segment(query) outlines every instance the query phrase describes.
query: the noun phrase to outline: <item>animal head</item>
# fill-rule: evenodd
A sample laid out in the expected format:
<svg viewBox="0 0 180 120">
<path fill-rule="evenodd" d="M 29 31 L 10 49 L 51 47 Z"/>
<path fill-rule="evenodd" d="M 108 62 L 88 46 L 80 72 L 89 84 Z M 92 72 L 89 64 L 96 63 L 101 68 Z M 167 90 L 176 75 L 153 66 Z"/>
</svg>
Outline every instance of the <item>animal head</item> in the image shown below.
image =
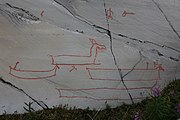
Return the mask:
<svg viewBox="0 0 180 120">
<path fill-rule="evenodd" d="M 106 46 L 104 45 L 98 44 L 95 39 L 88 39 L 91 41 L 92 45 L 96 47 L 98 51 L 99 50 L 106 50 Z"/>
</svg>

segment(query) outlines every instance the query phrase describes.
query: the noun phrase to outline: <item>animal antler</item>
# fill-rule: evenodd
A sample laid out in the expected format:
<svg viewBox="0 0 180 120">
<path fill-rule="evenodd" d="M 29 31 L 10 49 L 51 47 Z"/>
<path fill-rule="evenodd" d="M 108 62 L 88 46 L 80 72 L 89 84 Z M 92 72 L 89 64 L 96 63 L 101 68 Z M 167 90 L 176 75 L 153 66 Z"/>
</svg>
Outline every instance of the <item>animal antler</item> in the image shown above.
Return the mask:
<svg viewBox="0 0 180 120">
<path fill-rule="evenodd" d="M 91 38 L 88 40 L 90 40 L 92 44 L 97 44 L 96 40 Z"/>
</svg>

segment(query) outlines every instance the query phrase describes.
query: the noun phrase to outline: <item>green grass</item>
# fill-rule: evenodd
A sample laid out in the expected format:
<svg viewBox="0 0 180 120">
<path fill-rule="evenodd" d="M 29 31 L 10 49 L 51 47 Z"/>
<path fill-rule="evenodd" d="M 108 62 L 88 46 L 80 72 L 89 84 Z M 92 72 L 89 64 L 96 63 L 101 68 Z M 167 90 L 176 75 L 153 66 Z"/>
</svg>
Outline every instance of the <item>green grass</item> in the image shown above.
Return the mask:
<svg viewBox="0 0 180 120">
<path fill-rule="evenodd" d="M 176 108 L 176 106 L 180 101 L 180 80 L 176 80 L 171 83 L 162 91 L 160 96 L 154 97 L 152 96 L 151 98 L 144 100 L 140 103 L 139 103 L 132 105 L 127 105 L 125 104 L 121 106 L 115 108 L 111 108 L 108 104 L 105 110 L 99 110 L 101 111 L 93 110 L 85 109 L 85 110 L 73 108 L 67 109 L 67 106 L 60 106 L 56 108 L 38 111 L 37 112 L 33 112 L 33 108 L 32 110 L 30 104 L 25 103 L 27 107 L 26 110 L 30 112 L 25 114 L 9 115 L 5 114 L 1 116 L 0 115 L 0 120 L 134 120 L 134 116 L 137 111 L 139 114 L 139 119 L 142 120 L 177 120 L 180 116 L 177 112 L 179 108 Z"/>
</svg>

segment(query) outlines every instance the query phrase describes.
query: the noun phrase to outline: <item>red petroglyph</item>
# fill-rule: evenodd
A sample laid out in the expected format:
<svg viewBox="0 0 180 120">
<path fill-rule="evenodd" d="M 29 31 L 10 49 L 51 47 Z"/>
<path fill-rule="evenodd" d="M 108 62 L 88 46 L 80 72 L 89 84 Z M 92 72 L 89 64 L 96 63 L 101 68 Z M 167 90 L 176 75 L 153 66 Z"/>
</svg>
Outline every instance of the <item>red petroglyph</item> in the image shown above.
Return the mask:
<svg viewBox="0 0 180 120">
<path fill-rule="evenodd" d="M 9 74 L 16 78 L 21 79 L 33 80 L 42 79 L 50 78 L 56 76 L 57 70 L 60 69 L 56 64 L 52 69 L 48 70 L 25 70 L 17 69 L 17 64 L 18 66 L 19 62 L 16 62 L 16 65 L 14 67 L 10 66 L 9 67 L 10 69 Z M 30 76 L 32 77 L 27 77 Z"/>
<path fill-rule="evenodd" d="M 113 17 L 113 12 L 111 8 L 110 8 L 106 11 L 107 17 L 107 19 L 111 19 L 112 21 Z"/>
<path fill-rule="evenodd" d="M 123 101 L 121 100 L 125 101 L 123 100 L 129 100 L 131 99 L 123 98 L 97 98 L 86 96 L 60 96 L 60 98 L 74 99 L 89 99 L 99 101 Z M 132 99 L 136 100 L 134 99 L 138 100 L 141 100 L 147 98 L 145 97 L 135 97 Z"/>
<path fill-rule="evenodd" d="M 97 75 L 93 75 L 93 71 L 94 73 L 98 72 L 100 75 L 101 71 L 103 74 L 108 74 L 108 72 L 113 73 L 118 72 L 116 71 L 121 70 L 123 72 L 127 73 L 127 72 L 132 70 L 132 72 L 130 73 L 136 72 L 138 75 L 145 74 L 145 73 L 148 74 L 154 73 L 153 76 L 156 76 L 150 79 L 127 79 L 125 76 L 124 81 L 129 82 L 127 81 L 132 82 L 147 81 L 156 81 L 161 80 L 161 71 L 164 71 L 164 67 L 163 69 L 162 64 L 156 64 L 159 65 L 154 68 L 149 68 L 149 63 L 146 63 L 146 68 L 142 68 L 126 69 L 119 69 L 103 68 L 86 68 L 86 69 L 88 72 L 89 76 L 91 80 L 107 81 L 121 81 L 121 79 L 115 78 L 117 79 L 113 78 L 106 78 L 110 76 L 100 77 L 102 76 L 98 77 Z"/>
<path fill-rule="evenodd" d="M 16 62 L 15 67 L 9 66 L 10 69 L 9 74 L 14 77 L 20 79 L 25 79 L 32 80 L 43 79 L 50 78 L 56 76 L 58 68 L 59 69 L 60 69 L 59 66 L 64 65 L 71 66 L 72 68 L 72 69 L 68 71 L 71 72 L 77 70 L 76 66 L 93 65 L 100 65 L 100 63 L 96 63 L 96 59 L 98 54 L 100 51 L 101 50 L 106 50 L 106 47 L 103 45 L 97 43 L 96 40 L 92 39 L 90 39 L 92 46 L 90 47 L 90 51 L 89 55 L 85 56 L 81 55 L 55 55 L 57 56 L 48 55 L 51 57 L 52 63 L 51 65 L 54 66 L 52 69 L 48 70 L 27 70 L 17 69 L 19 62 Z M 59 63 L 55 60 L 60 59 L 63 57 L 67 57 L 66 58 L 71 60 L 71 63 Z M 85 61 L 81 62 L 81 59 L 90 60 L 87 62 Z M 72 60 L 76 59 L 79 63 L 76 63 Z"/>
<path fill-rule="evenodd" d="M 165 70 L 162 65 L 163 64 L 159 64 L 158 67 L 154 68 L 157 70 L 158 70 L 158 78 L 161 79 L 161 71 L 165 71 Z"/>
<path fill-rule="evenodd" d="M 124 78 L 124 81 L 134 82 L 138 82 L 142 81 L 149 82 L 155 81 L 156 82 L 149 86 L 137 86 L 125 88 L 118 88 L 102 87 L 90 88 L 92 87 L 86 88 L 72 88 L 74 89 L 66 88 L 57 88 L 55 89 L 59 91 L 59 96 L 60 98 L 75 99 L 86 99 L 100 101 L 104 101 L 121 100 L 131 100 L 127 98 L 110 97 L 108 98 L 100 97 L 96 97 L 80 95 L 71 95 L 73 91 L 74 92 L 92 92 L 96 91 L 97 92 L 102 91 L 102 93 L 113 92 L 127 91 L 127 88 L 130 91 L 144 91 L 148 90 L 150 91 L 157 85 L 157 81 L 162 79 L 160 77 L 160 72 L 163 71 L 164 71 L 164 69 L 162 65 L 157 63 L 156 68 L 154 68 L 154 65 L 151 69 L 150 67 L 148 62 L 147 61 L 145 68 L 134 68 L 133 71 L 135 71 L 138 73 L 142 73 L 147 72 L 151 73 L 154 72 L 156 76 L 154 79 L 145 80 L 141 79 L 143 80 L 132 79 L 132 80 Z M 114 72 L 118 70 L 119 69 L 105 68 L 86 68 L 90 77 L 91 80 L 102 80 L 117 81 L 121 81 L 120 79 L 100 78 L 99 78 L 96 76 L 94 77 L 91 72 L 94 71 L 95 71 L 96 75 L 97 75 L 101 74 L 98 72 L 102 71 L 109 72 L 107 71 L 112 71 Z M 133 99 L 141 100 L 145 98 L 145 97 L 140 96 L 142 97 L 133 97 Z M 121 69 L 122 72 L 126 71 L 130 71 L 133 69 Z M 67 93 L 67 92 L 71 94 L 69 96 Z M 105 77 L 107 77 L 106 75 Z"/>
<path fill-rule="evenodd" d="M 73 71 L 78 69 L 74 66 L 72 66 L 72 69 L 68 72 L 72 72 Z"/>
<path fill-rule="evenodd" d="M 128 15 L 135 15 L 135 13 L 131 12 L 124 11 L 122 14 L 122 17 L 126 17 Z"/>
<path fill-rule="evenodd" d="M 90 48 L 90 50 L 89 55 L 64 55 L 66 54 L 58 55 L 49 55 L 50 58 L 51 56 L 52 64 L 53 65 L 62 65 L 77 66 L 92 65 L 100 65 L 100 63 L 96 63 L 96 61 L 98 54 L 101 50 L 106 50 L 106 47 L 103 45 L 97 43 L 95 39 L 89 39 L 92 45 Z M 66 62 L 67 58 L 68 60 L 71 59 L 71 63 Z"/>
<path fill-rule="evenodd" d="M 78 92 L 87 91 L 85 92 L 92 91 L 96 91 L 96 92 L 101 90 L 102 91 L 108 90 L 107 91 L 107 92 L 110 91 L 115 91 L 119 92 L 122 91 L 126 91 L 128 89 L 123 88 L 107 88 L 103 87 L 105 88 L 88 88 L 74 89 L 70 89 L 56 88 L 57 91 L 58 89 L 59 94 L 59 98 L 63 98 L 78 99 L 88 99 L 100 101 L 105 101 L 120 100 L 129 100 L 131 99 L 116 97 L 105 98 L 95 97 L 85 96 L 81 95 L 83 96 L 71 95 L 63 95 L 63 92 L 68 92 L 66 91 L 74 92 Z M 130 90 L 143 90 L 152 89 L 149 87 L 143 87 L 141 88 L 128 88 L 129 91 Z M 143 99 L 146 97 L 135 97 L 132 99 Z"/>
<path fill-rule="evenodd" d="M 44 16 L 44 12 L 46 11 L 42 10 L 40 14 L 42 18 Z"/>
<path fill-rule="evenodd" d="M 81 88 L 77 89 L 76 87 L 76 89 L 64 88 L 58 88 L 58 90 L 65 91 L 91 91 L 94 90 L 92 91 L 101 90 L 115 90 L 117 91 L 122 90 L 120 91 L 126 90 L 124 91 L 128 90 L 125 88 L 116 88 L 102 87 L 98 87 L 96 88 Z M 142 90 L 143 89 L 144 90 L 152 88 L 150 87 L 138 87 L 140 88 L 135 87 L 133 88 L 128 88 L 129 91 L 130 90 L 136 90 L 141 89 Z"/>
<path fill-rule="evenodd" d="M 149 62 L 146 62 L 146 66 L 147 64 L 146 68 L 148 71 L 149 67 Z"/>
</svg>

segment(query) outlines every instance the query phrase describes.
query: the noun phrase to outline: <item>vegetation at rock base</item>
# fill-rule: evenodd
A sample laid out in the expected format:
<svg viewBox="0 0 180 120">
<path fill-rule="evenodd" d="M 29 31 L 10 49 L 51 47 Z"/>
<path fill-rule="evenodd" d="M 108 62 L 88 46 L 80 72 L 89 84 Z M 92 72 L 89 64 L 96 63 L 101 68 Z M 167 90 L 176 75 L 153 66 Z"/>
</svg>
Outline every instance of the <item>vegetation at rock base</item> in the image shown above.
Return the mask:
<svg viewBox="0 0 180 120">
<path fill-rule="evenodd" d="M 23 107 L 29 112 L 24 114 L 19 114 L 9 115 L 5 114 L 0 116 L 0 120 L 176 120 L 180 118 L 180 80 L 175 80 L 169 84 L 162 92 L 157 89 L 153 92 L 151 98 L 148 98 L 140 103 L 139 103 L 132 105 L 127 105 L 125 104 L 121 106 L 115 108 L 111 108 L 108 104 L 105 110 L 89 110 L 88 108 L 83 110 L 74 108 L 66 109 L 68 108 L 67 104 L 66 106 L 62 106 L 56 107 L 52 109 L 43 110 L 35 112 L 34 111 L 31 107 L 31 104 L 25 103 L 26 107 Z"/>
</svg>

